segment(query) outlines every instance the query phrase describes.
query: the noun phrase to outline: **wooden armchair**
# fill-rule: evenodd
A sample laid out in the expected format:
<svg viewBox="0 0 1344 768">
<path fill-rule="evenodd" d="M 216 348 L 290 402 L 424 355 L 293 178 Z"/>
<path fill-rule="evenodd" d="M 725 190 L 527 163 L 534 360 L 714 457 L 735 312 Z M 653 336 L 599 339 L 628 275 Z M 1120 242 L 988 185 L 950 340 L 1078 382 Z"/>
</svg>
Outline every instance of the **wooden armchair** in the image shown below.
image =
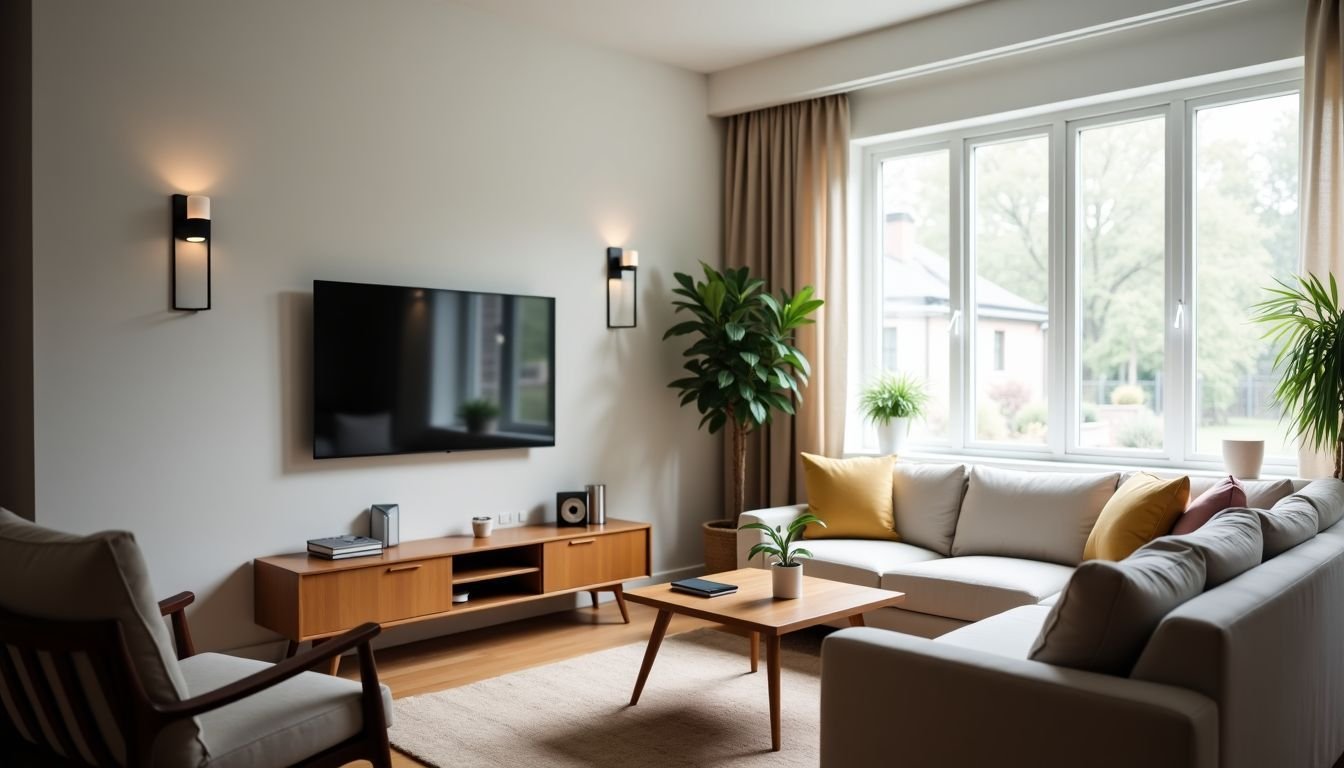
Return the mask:
<svg viewBox="0 0 1344 768">
<path fill-rule="evenodd" d="M 43 529 L 0 509 L 0 753 L 3 765 L 154 766 L 337 766 L 363 758 L 379 768 L 391 766 L 386 730 L 390 694 L 378 681 L 370 641 L 381 629 L 368 623 L 278 664 L 195 651 L 184 611 L 195 597 L 187 591 L 155 604 L 149 597 L 145 568 L 130 533 L 113 532 L 77 537 Z M 361 680 L 356 682 L 308 671 L 351 649 L 357 649 Z M 168 617 L 173 627 L 171 644 L 162 617 Z"/>
</svg>

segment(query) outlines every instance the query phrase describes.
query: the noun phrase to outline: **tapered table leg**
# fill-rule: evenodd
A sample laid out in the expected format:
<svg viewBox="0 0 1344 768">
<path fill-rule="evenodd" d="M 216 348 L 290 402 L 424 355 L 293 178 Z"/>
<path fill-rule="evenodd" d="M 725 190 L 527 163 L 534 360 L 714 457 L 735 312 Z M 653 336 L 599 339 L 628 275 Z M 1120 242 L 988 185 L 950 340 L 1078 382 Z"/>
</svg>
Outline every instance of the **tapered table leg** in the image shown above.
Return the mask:
<svg viewBox="0 0 1344 768">
<path fill-rule="evenodd" d="M 760 642 L 760 633 L 752 630 L 749 634 L 750 662 L 750 669 L 753 674 L 758 671 L 759 652 Z"/>
<path fill-rule="evenodd" d="M 636 705 L 639 699 L 673 614 L 668 610 L 660 610 L 655 620 L 646 651 L 630 702 L 631 706 Z"/>
<path fill-rule="evenodd" d="M 781 747 L 780 685 L 780 639 L 778 634 L 770 633 L 766 637 L 768 682 L 772 751 L 779 751 Z"/>
<path fill-rule="evenodd" d="M 625 624 L 630 624 L 630 619 L 622 585 L 617 584 L 613 589 L 614 595 Z"/>
<path fill-rule="evenodd" d="M 864 627 L 866 624 L 863 614 L 859 613 L 860 614 L 854 614 L 849 617 L 849 623 L 851 627 Z"/>
</svg>

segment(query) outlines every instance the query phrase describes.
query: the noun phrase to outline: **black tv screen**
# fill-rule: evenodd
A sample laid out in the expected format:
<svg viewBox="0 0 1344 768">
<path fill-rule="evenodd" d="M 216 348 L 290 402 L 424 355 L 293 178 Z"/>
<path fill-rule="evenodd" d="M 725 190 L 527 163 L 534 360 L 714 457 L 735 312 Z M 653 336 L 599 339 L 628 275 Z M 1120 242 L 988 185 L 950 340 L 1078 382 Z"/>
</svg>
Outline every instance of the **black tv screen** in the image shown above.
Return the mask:
<svg viewBox="0 0 1344 768">
<path fill-rule="evenodd" d="M 553 298 L 325 281 L 315 281 L 313 297 L 314 386 L 313 455 L 317 459 L 411 453 L 553 446 L 555 437 L 555 315 Z"/>
</svg>

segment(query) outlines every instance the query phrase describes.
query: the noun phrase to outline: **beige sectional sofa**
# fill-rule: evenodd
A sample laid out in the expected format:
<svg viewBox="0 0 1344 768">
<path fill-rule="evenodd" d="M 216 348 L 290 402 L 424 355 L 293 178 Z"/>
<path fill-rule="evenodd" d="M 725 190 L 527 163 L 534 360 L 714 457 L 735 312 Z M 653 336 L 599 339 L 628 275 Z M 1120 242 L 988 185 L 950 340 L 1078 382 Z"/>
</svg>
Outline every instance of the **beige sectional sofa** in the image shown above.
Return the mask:
<svg viewBox="0 0 1344 768">
<path fill-rule="evenodd" d="M 975 494 L 976 484 L 1008 488 L 1015 478 L 973 468 L 947 551 L 935 551 L 920 531 L 900 549 L 863 543 L 808 541 L 819 560 L 808 567 L 813 575 L 879 584 L 910 592 L 905 608 L 870 614 L 870 623 L 902 630 L 846 629 L 828 636 L 823 648 L 821 766 L 1138 766 L 1331 767 L 1344 751 L 1344 522 L 1344 483 L 1335 480 L 1247 483 L 1248 507 L 1256 508 L 1264 550 L 1243 571 L 1179 604 L 1157 622 L 1127 676 L 1070 668 L 1029 659 L 1060 588 L 1066 587 L 1074 565 L 1025 556 L 1028 543 L 1009 525 L 1044 524 L 1051 512 L 1034 492 L 1066 480 L 1053 472 L 1022 479 L 1022 504 L 1006 504 L 994 494 Z M 1051 553 L 1076 531 L 1039 531 L 1037 558 Z M 934 470 L 902 467 L 927 492 L 939 476 Z M 789 508 L 751 513 L 760 520 L 778 523 L 799 510 Z M 1085 526 L 1092 509 L 1079 494 L 1075 522 Z M 938 519 L 945 533 L 947 509 L 939 508 L 923 521 Z M 1192 480 L 1192 498 L 1208 487 L 1209 481 Z M 898 510 L 904 485 L 894 482 Z M 991 514 L 1000 526 L 981 529 Z M 907 516 L 919 514 L 906 496 Z M 999 506 L 974 507 L 992 497 Z"/>
<path fill-rule="evenodd" d="M 960 465 L 897 463 L 893 473 L 893 497 L 899 542 L 841 539 L 808 539 L 807 548 L 816 556 L 803 566 L 806 575 L 904 592 L 908 595 L 902 607 L 882 609 L 866 616 L 868 625 L 932 638 L 1016 607 L 1037 604 L 1060 592 L 1082 557 L 1087 537 L 1107 500 L 1129 472 L 1033 472 Z M 1246 481 L 1249 506 L 1267 508 L 1305 484 L 1300 480 Z M 785 525 L 808 508 L 803 504 L 752 511 L 743 515 L 741 521 Z M 737 533 L 738 567 L 765 567 L 759 557 L 749 562 L 746 555 L 762 536 L 758 530 Z M 1191 499 L 1208 490 L 1219 478 L 1191 478 Z"/>
</svg>

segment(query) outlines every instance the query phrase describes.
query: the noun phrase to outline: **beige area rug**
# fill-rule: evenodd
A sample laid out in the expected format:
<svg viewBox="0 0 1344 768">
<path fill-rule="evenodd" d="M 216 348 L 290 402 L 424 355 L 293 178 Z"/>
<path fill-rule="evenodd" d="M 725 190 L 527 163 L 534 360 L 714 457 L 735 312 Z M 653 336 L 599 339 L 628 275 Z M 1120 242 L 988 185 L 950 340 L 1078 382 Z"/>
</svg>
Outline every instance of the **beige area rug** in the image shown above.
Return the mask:
<svg viewBox="0 0 1344 768">
<path fill-rule="evenodd" d="M 435 693 L 394 700 L 394 725 L 388 734 L 394 747 L 438 768 L 577 766 L 660 768 L 690 766 L 816 766 L 819 758 L 820 633 L 802 632 L 783 637 L 781 688 L 783 751 L 771 753 L 764 646 L 759 673 L 750 674 L 745 638 L 707 628 L 665 639 L 637 707 L 627 706 L 645 649 L 642 642 Z"/>
</svg>

